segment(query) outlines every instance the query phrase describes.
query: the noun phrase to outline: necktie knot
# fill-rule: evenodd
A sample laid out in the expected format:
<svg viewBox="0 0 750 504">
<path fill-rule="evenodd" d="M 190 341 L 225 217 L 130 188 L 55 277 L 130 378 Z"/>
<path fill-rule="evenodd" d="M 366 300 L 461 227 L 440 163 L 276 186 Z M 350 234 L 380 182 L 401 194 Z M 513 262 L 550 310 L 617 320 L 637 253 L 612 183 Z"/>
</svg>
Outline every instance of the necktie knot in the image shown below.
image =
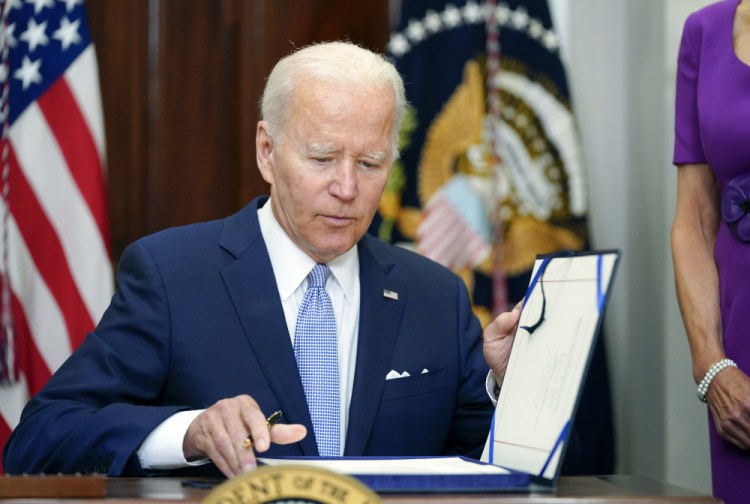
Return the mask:
<svg viewBox="0 0 750 504">
<path fill-rule="evenodd" d="M 326 264 L 316 264 L 314 268 L 310 272 L 308 276 L 309 287 L 316 288 L 325 288 L 325 284 L 327 280 L 330 270 Z"/>
</svg>

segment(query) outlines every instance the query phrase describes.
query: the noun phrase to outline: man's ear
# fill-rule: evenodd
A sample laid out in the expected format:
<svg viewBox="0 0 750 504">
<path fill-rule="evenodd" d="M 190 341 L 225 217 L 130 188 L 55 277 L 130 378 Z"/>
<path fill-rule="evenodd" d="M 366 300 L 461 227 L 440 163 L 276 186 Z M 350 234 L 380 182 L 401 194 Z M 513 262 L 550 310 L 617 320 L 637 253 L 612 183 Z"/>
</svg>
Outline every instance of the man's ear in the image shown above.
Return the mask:
<svg viewBox="0 0 750 504">
<path fill-rule="evenodd" d="M 268 133 L 268 124 L 264 121 L 259 121 L 257 125 L 256 134 L 256 160 L 258 168 L 264 180 L 273 186 L 273 161 L 274 147 L 273 140 Z"/>
</svg>

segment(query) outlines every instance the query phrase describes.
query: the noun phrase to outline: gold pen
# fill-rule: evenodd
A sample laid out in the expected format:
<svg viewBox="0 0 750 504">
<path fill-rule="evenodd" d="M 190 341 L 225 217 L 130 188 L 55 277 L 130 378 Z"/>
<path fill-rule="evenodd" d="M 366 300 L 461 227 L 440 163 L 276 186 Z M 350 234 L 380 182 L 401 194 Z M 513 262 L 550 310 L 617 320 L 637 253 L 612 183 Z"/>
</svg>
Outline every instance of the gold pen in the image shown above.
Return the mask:
<svg viewBox="0 0 750 504">
<path fill-rule="evenodd" d="M 269 431 L 273 425 L 278 422 L 282 415 L 282 413 L 279 409 L 270 415 L 266 420 L 267 427 L 268 427 Z M 243 440 L 243 448 L 251 448 L 253 442 L 250 435 Z"/>
</svg>

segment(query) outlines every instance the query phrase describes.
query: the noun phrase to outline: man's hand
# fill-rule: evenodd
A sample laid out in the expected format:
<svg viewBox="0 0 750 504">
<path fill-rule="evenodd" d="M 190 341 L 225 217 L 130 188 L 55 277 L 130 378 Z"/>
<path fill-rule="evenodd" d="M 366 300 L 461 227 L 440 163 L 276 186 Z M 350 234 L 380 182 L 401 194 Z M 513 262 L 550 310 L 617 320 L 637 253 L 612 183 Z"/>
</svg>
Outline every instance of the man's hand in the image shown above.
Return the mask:
<svg viewBox="0 0 750 504">
<path fill-rule="evenodd" d="M 517 325 L 520 317 L 522 302 L 520 302 L 509 312 L 502 313 L 487 326 L 484 331 L 483 346 L 483 351 L 486 362 L 492 370 L 498 386 L 502 384 L 507 366 L 510 353 L 512 346 Z"/>
<path fill-rule="evenodd" d="M 256 468 L 255 451 L 264 452 L 269 449 L 270 443 L 289 444 L 297 442 L 304 438 L 307 432 L 305 426 L 298 424 L 275 424 L 269 430 L 265 416 L 254 399 L 247 395 L 242 395 L 221 400 L 200 414 L 189 426 L 183 442 L 183 452 L 187 460 L 209 457 L 220 470 L 229 478 Z M 245 447 L 242 442 L 247 438 L 252 439 L 252 446 Z"/>
</svg>

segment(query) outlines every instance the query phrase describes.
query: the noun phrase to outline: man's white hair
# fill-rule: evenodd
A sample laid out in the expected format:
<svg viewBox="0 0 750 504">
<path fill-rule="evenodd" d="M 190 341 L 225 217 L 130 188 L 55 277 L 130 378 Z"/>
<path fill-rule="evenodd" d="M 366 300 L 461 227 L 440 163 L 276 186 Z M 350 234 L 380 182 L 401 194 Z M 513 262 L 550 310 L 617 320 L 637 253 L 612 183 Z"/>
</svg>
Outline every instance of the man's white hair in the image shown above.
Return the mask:
<svg viewBox="0 0 750 504">
<path fill-rule="evenodd" d="M 283 58 L 276 64 L 268 78 L 261 101 L 261 117 L 267 124 L 267 132 L 274 141 L 281 141 L 289 114 L 289 105 L 295 88 L 302 80 L 317 79 L 329 82 L 357 85 L 368 84 L 375 86 L 387 86 L 393 91 L 395 105 L 393 131 L 393 159 L 398 158 L 398 133 L 405 113 L 406 103 L 403 80 L 396 69 L 384 56 L 371 51 L 349 42 L 336 42 L 314 44 L 300 49 Z"/>
</svg>

